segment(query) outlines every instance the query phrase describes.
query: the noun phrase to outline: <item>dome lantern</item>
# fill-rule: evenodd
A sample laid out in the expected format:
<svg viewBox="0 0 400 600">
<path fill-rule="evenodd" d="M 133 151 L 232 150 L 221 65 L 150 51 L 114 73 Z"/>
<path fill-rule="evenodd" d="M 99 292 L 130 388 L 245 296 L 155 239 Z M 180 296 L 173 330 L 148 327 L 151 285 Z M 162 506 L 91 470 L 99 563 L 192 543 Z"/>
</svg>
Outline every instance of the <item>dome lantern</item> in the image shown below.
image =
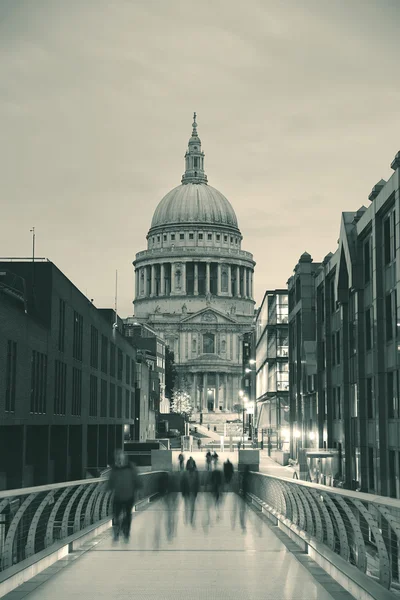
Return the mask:
<svg viewBox="0 0 400 600">
<path fill-rule="evenodd" d="M 185 155 L 185 172 L 181 179 L 182 184 L 186 184 L 190 183 L 197 184 L 207 184 L 207 177 L 204 171 L 204 153 L 201 149 L 201 141 L 198 135 L 197 130 L 196 113 L 194 113 L 192 134 L 188 144 L 188 149 Z"/>
</svg>

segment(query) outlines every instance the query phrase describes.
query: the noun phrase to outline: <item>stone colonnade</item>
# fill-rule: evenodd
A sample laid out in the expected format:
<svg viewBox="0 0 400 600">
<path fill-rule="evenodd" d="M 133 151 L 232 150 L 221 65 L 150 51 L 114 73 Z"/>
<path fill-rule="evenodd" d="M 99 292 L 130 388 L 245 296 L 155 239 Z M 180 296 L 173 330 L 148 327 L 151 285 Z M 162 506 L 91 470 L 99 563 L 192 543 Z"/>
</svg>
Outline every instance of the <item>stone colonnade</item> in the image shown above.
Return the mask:
<svg viewBox="0 0 400 600">
<path fill-rule="evenodd" d="M 253 299 L 253 268 L 241 265 L 210 261 L 179 261 L 165 262 L 137 267 L 135 273 L 135 282 L 136 298 L 157 297 L 163 297 L 173 295 L 191 295 L 195 296 L 211 294 L 219 296 L 246 298 Z"/>
<path fill-rule="evenodd" d="M 206 371 L 195 372 L 190 375 L 191 379 L 189 386 L 192 404 L 195 409 L 201 412 L 226 410 L 233 411 L 233 406 L 238 400 L 238 395 L 241 381 L 239 375 L 211 370 Z"/>
</svg>

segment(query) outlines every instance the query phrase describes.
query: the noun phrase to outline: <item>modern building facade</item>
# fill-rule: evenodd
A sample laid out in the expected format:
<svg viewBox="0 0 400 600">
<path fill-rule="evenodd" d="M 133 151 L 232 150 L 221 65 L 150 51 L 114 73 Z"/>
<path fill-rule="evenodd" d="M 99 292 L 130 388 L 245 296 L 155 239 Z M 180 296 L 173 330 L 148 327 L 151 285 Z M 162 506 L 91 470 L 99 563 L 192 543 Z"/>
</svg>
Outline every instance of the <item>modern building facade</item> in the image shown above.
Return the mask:
<svg viewBox="0 0 400 600">
<path fill-rule="evenodd" d="M 0 262 L 0 488 L 8 489 L 83 478 L 87 471 L 95 473 L 97 468 L 104 468 L 112 462 L 115 449 L 123 446 L 124 430 L 128 437 L 134 437 L 135 423 L 135 410 L 136 350 L 122 334 L 122 321 L 115 318 L 115 311 L 97 309 L 63 274 L 53 263 L 43 259 L 34 263 L 24 261 Z"/>
<path fill-rule="evenodd" d="M 255 327 L 256 349 L 256 379 L 257 423 L 258 437 L 261 442 L 266 432 L 269 436 L 271 447 L 280 449 L 286 440 L 289 423 L 289 396 L 288 321 L 288 291 L 278 289 L 266 291 L 260 307 L 257 313 Z"/>
<path fill-rule="evenodd" d="M 346 487 L 400 498 L 400 405 L 399 362 L 400 334 L 398 305 L 400 278 L 399 218 L 400 212 L 400 152 L 390 165 L 394 172 L 388 181 L 380 180 L 369 195 L 370 205 L 355 212 L 342 214 L 339 244 L 335 253 L 326 257 L 322 264 L 313 265 L 310 257 L 297 265 L 294 276 L 289 280 L 290 314 L 289 348 L 291 371 L 291 408 L 292 428 L 299 445 L 336 451 L 338 456 L 338 471 L 332 475 Z M 300 368 L 302 359 L 306 368 Z"/>
<path fill-rule="evenodd" d="M 242 348 L 243 334 L 251 329 L 254 309 L 253 288 L 254 261 L 252 254 L 241 249 L 242 237 L 234 210 L 226 198 L 217 190 L 209 185 L 204 169 L 204 159 L 195 116 L 192 134 L 185 157 L 185 171 L 180 185 L 168 193 L 157 206 L 147 237 L 148 249 L 138 253 L 134 262 L 135 272 L 135 298 L 134 303 L 135 321 L 149 325 L 161 337 L 174 353 L 180 385 L 188 388 L 195 411 L 231 411 L 238 398 L 242 374 Z"/>
</svg>

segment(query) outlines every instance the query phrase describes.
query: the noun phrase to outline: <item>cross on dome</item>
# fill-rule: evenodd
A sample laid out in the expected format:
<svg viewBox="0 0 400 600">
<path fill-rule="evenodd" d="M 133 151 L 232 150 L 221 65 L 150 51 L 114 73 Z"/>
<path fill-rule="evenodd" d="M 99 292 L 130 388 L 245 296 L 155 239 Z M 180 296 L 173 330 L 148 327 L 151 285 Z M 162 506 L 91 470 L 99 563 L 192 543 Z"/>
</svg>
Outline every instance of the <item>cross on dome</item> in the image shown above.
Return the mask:
<svg viewBox="0 0 400 600">
<path fill-rule="evenodd" d="M 204 153 L 201 149 L 201 141 L 198 135 L 197 129 L 196 112 L 194 112 L 192 128 L 192 135 L 189 140 L 188 149 L 185 155 L 185 173 L 181 179 L 182 184 L 187 184 L 189 183 L 198 184 L 202 183 L 207 185 L 207 177 L 204 171 Z"/>
</svg>

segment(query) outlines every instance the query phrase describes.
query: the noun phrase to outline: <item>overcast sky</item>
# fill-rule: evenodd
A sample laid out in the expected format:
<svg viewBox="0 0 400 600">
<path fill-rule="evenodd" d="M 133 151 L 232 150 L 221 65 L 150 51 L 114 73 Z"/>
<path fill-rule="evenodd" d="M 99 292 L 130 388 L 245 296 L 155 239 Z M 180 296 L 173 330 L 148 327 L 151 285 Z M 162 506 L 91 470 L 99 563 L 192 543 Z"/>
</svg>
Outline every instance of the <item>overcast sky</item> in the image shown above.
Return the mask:
<svg viewBox="0 0 400 600">
<path fill-rule="evenodd" d="M 341 212 L 369 205 L 368 195 L 379 178 L 389 179 L 391 162 L 399 148 L 400 90 L 398 67 L 400 0 L 284 0 L 0 0 L 0 256 L 31 256 L 31 226 L 36 226 L 37 255 L 50 258 L 98 307 L 113 306 L 115 269 L 119 277 L 119 312 L 122 317 L 132 314 L 134 282 L 132 262 L 136 252 L 146 248 L 146 236 L 156 205 L 169 190 L 179 184 L 184 168 L 184 155 L 191 132 L 192 114 L 196 110 L 209 182 L 231 200 L 244 238 L 242 248 L 255 254 L 256 265 L 256 298 L 259 303 L 266 288 L 284 287 L 298 259 L 306 249 L 317 262 L 337 247 Z"/>
</svg>

